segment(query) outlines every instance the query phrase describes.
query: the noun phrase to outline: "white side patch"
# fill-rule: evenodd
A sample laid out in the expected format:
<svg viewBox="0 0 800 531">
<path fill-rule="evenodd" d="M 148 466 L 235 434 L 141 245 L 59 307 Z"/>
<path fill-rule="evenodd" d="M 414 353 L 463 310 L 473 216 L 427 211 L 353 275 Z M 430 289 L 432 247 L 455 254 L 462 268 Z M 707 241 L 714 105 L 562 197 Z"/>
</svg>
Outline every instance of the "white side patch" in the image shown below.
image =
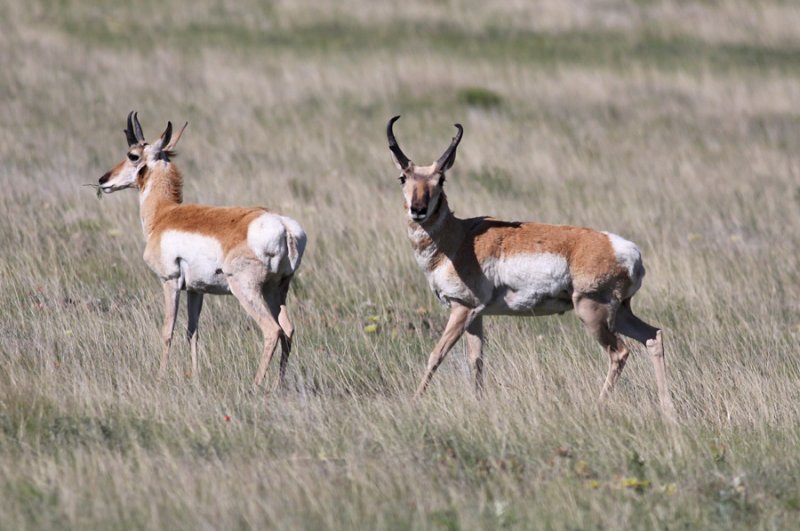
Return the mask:
<svg viewBox="0 0 800 531">
<path fill-rule="evenodd" d="M 247 240 L 248 246 L 253 252 L 267 267 L 270 272 L 280 272 L 281 262 L 287 255 L 286 228 L 283 223 L 280 216 L 269 213 L 265 213 L 252 221 L 248 227 Z"/>
<path fill-rule="evenodd" d="M 161 261 L 166 275 L 175 275 L 182 269 L 185 279 L 186 288 L 207 291 L 228 290 L 227 283 L 222 272 L 223 254 L 220 242 L 213 237 L 192 233 L 170 230 L 163 232 L 160 240 L 161 254 Z"/>
<path fill-rule="evenodd" d="M 640 288 L 645 273 L 640 250 L 634 243 L 615 234 L 603 231 L 607 235 L 614 250 L 617 261 L 627 272 L 632 282 L 632 285 L 627 296 L 630 296 Z"/>
<path fill-rule="evenodd" d="M 534 309 L 547 299 L 558 298 L 571 294 L 572 281 L 567 260 L 564 256 L 552 253 L 517 254 L 500 260 L 489 260 L 483 264 L 484 273 L 493 280 L 495 286 L 507 288 L 503 295 L 506 307 L 513 311 L 524 311 Z"/>
</svg>

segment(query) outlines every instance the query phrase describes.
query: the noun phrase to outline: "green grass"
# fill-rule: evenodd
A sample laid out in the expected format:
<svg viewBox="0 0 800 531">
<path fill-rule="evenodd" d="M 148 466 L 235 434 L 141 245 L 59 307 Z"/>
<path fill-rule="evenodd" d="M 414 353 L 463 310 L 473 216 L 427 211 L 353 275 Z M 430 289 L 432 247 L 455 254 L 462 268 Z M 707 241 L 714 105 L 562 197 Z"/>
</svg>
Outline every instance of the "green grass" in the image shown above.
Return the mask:
<svg viewBox="0 0 800 531">
<path fill-rule="evenodd" d="M 800 410 L 799 195 L 794 165 L 800 136 L 797 89 L 800 12 L 790 3 L 654 2 L 487 4 L 471 1 L 380 4 L 350 0 L 336 5 L 293 3 L 125 3 L 44 2 L 0 5 L 0 93 L 5 95 L 0 117 L 0 424 L 0 529 L 215 528 L 459 529 L 792 528 L 800 516 Z M 460 122 L 466 131 L 446 187 L 456 214 L 584 225 L 618 233 L 640 244 L 648 274 L 633 304 L 638 315 L 663 327 L 679 425 L 664 425 L 659 414 L 652 368 L 644 352 L 635 352 L 608 407 L 595 404 L 608 362 L 572 314 L 538 319 L 487 318 L 487 391 L 481 402 L 472 397 L 461 343 L 440 368 L 425 399 L 413 404 L 409 398 L 447 318 L 419 272 L 406 239 L 402 197 L 384 138 L 386 118 L 400 112 L 395 131 L 407 155 L 425 165 L 440 155 Z M 297 331 L 286 391 L 252 392 L 261 333 L 232 297 L 207 297 L 201 321 L 200 378 L 190 382 L 182 307 L 166 382 L 155 383 L 162 314 L 161 289 L 145 265 L 135 192 L 96 197 L 90 184 L 124 156 L 123 120 L 130 109 L 138 110 L 148 139 L 160 133 L 167 120 L 191 122 L 179 147 L 187 201 L 215 204 L 260 204 L 301 220 L 311 240 L 288 300 Z"/>
<path fill-rule="evenodd" d="M 485 60 L 500 60 L 551 67 L 567 64 L 604 65 L 616 68 L 644 66 L 675 70 L 712 68 L 723 72 L 733 70 L 784 71 L 796 74 L 800 68 L 800 47 L 779 47 L 756 44 L 716 44 L 685 36 L 660 35 L 643 30 L 634 33 L 609 31 L 585 32 L 510 31 L 504 26 L 488 26 L 477 31 L 465 29 L 457 24 L 415 21 L 400 33 L 395 23 L 364 26 L 354 24 L 346 19 L 320 23 L 302 24 L 284 29 L 266 29 L 244 28 L 235 21 L 192 22 L 176 27 L 165 21 L 153 23 L 151 19 L 129 22 L 121 18 L 107 17 L 97 20 L 69 17 L 55 24 L 84 45 L 143 50 L 163 46 L 191 54 L 210 48 L 252 53 L 257 52 L 330 55 L 347 54 L 355 57 L 380 51 L 468 58 L 477 56 Z"/>
</svg>

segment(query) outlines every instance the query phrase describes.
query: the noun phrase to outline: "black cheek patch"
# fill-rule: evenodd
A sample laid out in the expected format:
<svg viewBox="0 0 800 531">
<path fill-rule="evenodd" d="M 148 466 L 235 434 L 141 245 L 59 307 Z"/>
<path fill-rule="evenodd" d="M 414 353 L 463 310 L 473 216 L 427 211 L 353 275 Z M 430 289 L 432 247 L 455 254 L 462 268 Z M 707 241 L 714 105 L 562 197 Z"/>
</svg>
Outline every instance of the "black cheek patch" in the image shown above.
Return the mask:
<svg viewBox="0 0 800 531">
<path fill-rule="evenodd" d="M 144 187 L 144 184 L 146 180 L 146 171 L 147 167 L 148 166 L 144 165 L 138 170 L 137 175 L 137 184 L 140 189 Z"/>
</svg>

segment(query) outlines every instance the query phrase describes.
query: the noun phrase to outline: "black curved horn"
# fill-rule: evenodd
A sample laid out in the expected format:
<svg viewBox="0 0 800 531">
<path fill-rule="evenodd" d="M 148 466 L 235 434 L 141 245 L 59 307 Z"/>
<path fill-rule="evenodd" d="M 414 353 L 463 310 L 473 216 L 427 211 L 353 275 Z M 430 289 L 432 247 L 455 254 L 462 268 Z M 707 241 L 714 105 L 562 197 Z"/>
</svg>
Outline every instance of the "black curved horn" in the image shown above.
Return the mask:
<svg viewBox="0 0 800 531">
<path fill-rule="evenodd" d="M 389 148 L 393 153 L 403 169 L 405 169 L 410 165 L 410 161 L 401 150 L 395 138 L 393 131 L 393 124 L 401 117 L 398 115 L 390 119 L 387 125 L 387 137 L 389 145 Z"/>
<path fill-rule="evenodd" d="M 134 111 L 133 116 L 133 124 L 134 128 L 133 130 L 136 138 L 138 142 L 144 142 L 144 138 L 141 126 L 138 119 L 138 113 Z"/>
<path fill-rule="evenodd" d="M 457 133 L 453 138 L 450 145 L 436 162 L 437 171 L 444 171 L 450 168 L 454 163 L 456 154 L 456 150 L 461 140 L 463 133 L 463 127 L 458 123 L 453 125 L 458 129 Z"/>
<path fill-rule="evenodd" d="M 127 140 L 129 147 L 136 145 L 138 141 L 135 135 L 134 130 L 132 119 L 135 111 L 131 111 L 127 118 L 127 127 L 124 132 L 125 132 Z"/>
</svg>

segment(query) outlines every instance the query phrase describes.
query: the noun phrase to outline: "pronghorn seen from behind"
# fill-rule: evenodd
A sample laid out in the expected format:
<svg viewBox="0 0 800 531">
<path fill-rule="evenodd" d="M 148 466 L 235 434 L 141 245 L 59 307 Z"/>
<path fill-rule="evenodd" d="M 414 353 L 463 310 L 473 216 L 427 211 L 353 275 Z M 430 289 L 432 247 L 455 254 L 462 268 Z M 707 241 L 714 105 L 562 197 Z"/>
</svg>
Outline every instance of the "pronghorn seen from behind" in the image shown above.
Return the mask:
<svg viewBox="0 0 800 531">
<path fill-rule="evenodd" d="M 175 156 L 174 149 L 185 127 L 173 137 L 170 121 L 161 137 L 152 144 L 146 142 L 136 113 L 128 114 L 126 134 L 128 145 L 126 157 L 98 180 L 101 190 L 107 193 L 129 188 L 138 188 L 141 221 L 146 243 L 143 258 L 163 283 L 165 314 L 162 332 L 163 346 L 158 376 L 164 377 L 182 289 L 187 291 L 188 323 L 187 336 L 191 346 L 192 376 L 197 375 L 197 332 L 204 294 L 233 294 L 251 317 L 257 322 L 263 334 L 264 345 L 254 384 L 260 386 L 266 375 L 268 365 L 279 341 L 281 342 L 280 379 L 283 384 L 294 330 L 285 304 L 291 280 L 299 267 L 306 243 L 306 234 L 296 221 L 258 207 L 219 207 L 183 203 L 181 175 L 171 159 Z"/>
<path fill-rule="evenodd" d="M 599 398 L 604 399 L 613 388 L 625 365 L 629 352 L 618 333 L 643 343 L 651 355 L 662 409 L 671 418 L 673 406 L 668 388 L 661 331 L 637 318 L 631 310 L 631 299 L 640 287 L 645 273 L 639 249 L 633 243 L 613 234 L 580 227 L 503 221 L 488 217 L 459 219 L 450 210 L 444 190 L 445 172 L 452 167 L 463 132 L 462 126 L 456 123 L 457 133 L 441 157 L 429 166 L 418 166 L 406 157 L 396 141 L 393 130 L 397 115 L 388 121 L 387 138 L 394 162 L 399 171 L 408 219 L 408 233 L 417 261 L 438 299 L 450 308 L 450 316 L 443 334 L 430 355 L 426 370 L 415 395 L 423 393 L 437 368 L 458 339 L 465 333 L 468 356 L 477 393 L 482 389 L 483 315 L 522 315 L 535 316 L 559 313 L 574 309 L 592 337 L 598 341 L 609 357 L 609 370 Z"/>
</svg>

